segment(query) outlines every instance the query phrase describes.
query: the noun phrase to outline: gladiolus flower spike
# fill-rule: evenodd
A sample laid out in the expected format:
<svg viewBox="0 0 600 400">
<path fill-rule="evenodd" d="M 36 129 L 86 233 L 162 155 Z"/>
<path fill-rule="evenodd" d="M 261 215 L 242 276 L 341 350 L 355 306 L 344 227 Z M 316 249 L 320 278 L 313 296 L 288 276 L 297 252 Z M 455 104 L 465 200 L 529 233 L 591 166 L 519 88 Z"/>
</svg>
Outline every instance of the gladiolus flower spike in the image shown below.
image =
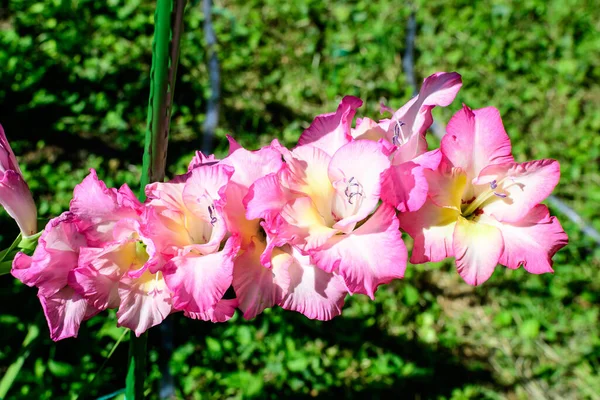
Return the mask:
<svg viewBox="0 0 600 400">
<path fill-rule="evenodd" d="M 478 285 L 490 278 L 498 263 L 514 270 L 520 266 L 535 274 L 552 272 L 552 256 L 568 242 L 560 223 L 541 203 L 551 192 L 559 181 L 559 164 L 554 159 L 515 163 L 508 138 L 496 108 L 473 110 L 465 106 L 450 120 L 439 150 L 429 150 L 425 135 L 433 121 L 432 108 L 451 104 L 463 83 L 459 74 L 440 72 L 426 78 L 418 95 L 396 111 L 383 107 L 392 117 L 376 121 L 365 117 L 352 122 L 363 101 L 353 96 L 344 97 L 336 112 L 319 115 L 299 138 L 298 145 L 289 150 L 276 141 L 254 152 L 245 149 L 229 136 L 230 152 L 223 160 L 198 152 L 190 163 L 188 172 L 165 183 L 152 183 L 146 187 L 147 201 L 140 203 L 126 185 L 118 189 L 106 187 L 93 170 L 75 189 L 69 211 L 49 221 L 32 256 L 20 252 L 13 261 L 12 274 L 28 286 L 36 287 L 54 341 L 77 335 L 81 322 L 107 309 L 117 309 L 118 324 L 132 329 L 138 336 L 173 313 L 182 312 L 186 317 L 215 322 L 229 321 L 238 308 L 247 320 L 274 306 L 301 313 L 311 319 L 328 320 L 341 314 L 346 295 L 364 294 L 374 299 L 379 286 L 404 277 L 408 256 L 401 229 L 415 239 L 410 262 L 421 263 L 455 257 L 459 275 L 469 284 Z M 0 200 L 24 232 L 35 233 L 35 206 L 4 135 L 0 130 L 0 177 L 3 183 Z M 231 287 L 236 297 L 224 297 Z"/>
</svg>

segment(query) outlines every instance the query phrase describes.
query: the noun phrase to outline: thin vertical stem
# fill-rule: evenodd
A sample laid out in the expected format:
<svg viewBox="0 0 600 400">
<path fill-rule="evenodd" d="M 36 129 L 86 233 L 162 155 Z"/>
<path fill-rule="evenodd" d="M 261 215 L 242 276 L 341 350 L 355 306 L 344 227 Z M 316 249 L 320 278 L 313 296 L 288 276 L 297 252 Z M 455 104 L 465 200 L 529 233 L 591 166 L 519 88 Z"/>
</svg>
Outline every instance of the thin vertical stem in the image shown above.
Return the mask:
<svg viewBox="0 0 600 400">
<path fill-rule="evenodd" d="M 136 338 L 133 332 L 130 333 L 129 360 L 128 372 L 126 379 L 126 389 L 125 396 L 127 400 L 138 400 L 144 398 L 144 386 L 146 375 L 147 344 L 148 338 L 147 332 Z"/>
<path fill-rule="evenodd" d="M 179 57 L 179 46 L 183 25 L 183 16 L 186 0 L 157 0 L 150 80 L 150 93 L 148 105 L 147 130 L 146 130 L 140 193 L 140 200 L 145 200 L 145 187 L 149 182 L 164 181 L 169 129 L 173 99 L 176 73 Z M 144 385 L 146 377 L 146 365 L 148 334 L 147 332 L 136 338 L 132 331 L 130 341 L 128 371 L 126 382 L 126 400 L 143 399 L 144 395 Z"/>
</svg>

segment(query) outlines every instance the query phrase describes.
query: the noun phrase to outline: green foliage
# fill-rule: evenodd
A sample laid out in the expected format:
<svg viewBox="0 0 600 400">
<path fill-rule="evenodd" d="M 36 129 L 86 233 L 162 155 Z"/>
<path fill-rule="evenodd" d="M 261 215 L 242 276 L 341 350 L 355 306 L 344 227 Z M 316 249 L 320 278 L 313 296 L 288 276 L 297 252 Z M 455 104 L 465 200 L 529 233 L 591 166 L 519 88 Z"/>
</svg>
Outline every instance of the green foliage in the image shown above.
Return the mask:
<svg viewBox="0 0 600 400">
<path fill-rule="evenodd" d="M 216 1 L 214 12 L 222 79 L 222 98 L 217 153 L 225 153 L 227 132 L 249 148 L 257 148 L 275 138 L 291 145 L 316 114 L 333 111 L 344 94 L 358 95 L 367 101 L 362 112 L 376 119 L 381 98 L 396 108 L 412 95 L 402 71 L 407 16 L 415 9 L 418 28 L 415 61 L 419 80 L 439 70 L 461 72 L 465 85 L 452 106 L 434 112 L 444 122 L 464 103 L 476 108 L 491 105 L 500 108 L 517 160 L 552 157 L 561 161 L 562 179 L 556 192 L 600 230 L 600 112 L 600 10 L 593 2 L 572 0 L 416 1 L 410 5 L 389 0 L 344 2 L 252 0 Z M 169 361 L 162 352 L 166 342 L 159 328 L 150 330 L 149 386 L 155 399 L 164 363 L 171 370 L 180 399 L 305 397 L 380 398 L 401 394 L 407 397 L 462 399 L 489 398 L 597 398 L 600 391 L 600 250 L 571 223 L 561 218 L 571 243 L 555 257 L 555 274 L 540 276 L 499 268 L 485 286 L 472 289 L 461 281 L 450 263 L 409 266 L 405 280 L 380 288 L 373 303 L 361 295 L 349 298 L 343 316 L 327 324 L 311 320 L 276 308 L 249 322 L 237 315 L 231 323 L 215 325 L 172 316 L 175 348 Z M 111 186 L 138 186 L 146 117 L 154 1 L 145 0 L 107 1 L 75 0 L 23 1 L 0 2 L 0 118 L 32 188 L 42 217 L 55 216 L 67 207 L 74 187 L 92 167 Z M 77 339 L 51 344 L 35 292 L 6 275 L 0 279 L 0 376 L 22 361 L 22 365 L 6 398 L 75 398 L 85 386 L 91 395 L 106 395 L 123 389 L 128 347 L 121 343 L 101 372 L 96 374 L 122 333 L 112 312 L 94 317 L 83 326 Z M 200 7 L 187 8 L 169 148 L 170 175 L 183 171 L 193 150 L 199 146 L 209 90 Z M 13 222 L 2 218 L 2 245 L 7 248 L 17 234 Z M 40 336 L 28 347 L 21 347 L 31 325 L 39 326 Z"/>
</svg>

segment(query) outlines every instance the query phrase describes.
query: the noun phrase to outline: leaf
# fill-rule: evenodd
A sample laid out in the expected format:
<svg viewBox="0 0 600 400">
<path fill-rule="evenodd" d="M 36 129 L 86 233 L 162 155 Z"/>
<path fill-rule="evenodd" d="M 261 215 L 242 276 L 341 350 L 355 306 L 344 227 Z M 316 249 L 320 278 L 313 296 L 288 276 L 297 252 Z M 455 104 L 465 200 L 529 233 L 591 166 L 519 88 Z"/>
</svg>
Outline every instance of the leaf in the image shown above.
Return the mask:
<svg viewBox="0 0 600 400">
<path fill-rule="evenodd" d="M 4 399 L 13 384 L 30 352 L 31 348 L 31 345 L 39 335 L 39 329 L 37 325 L 29 325 L 28 332 L 23 342 L 21 355 L 8 367 L 5 374 L 0 382 L 0 399 Z"/>
</svg>

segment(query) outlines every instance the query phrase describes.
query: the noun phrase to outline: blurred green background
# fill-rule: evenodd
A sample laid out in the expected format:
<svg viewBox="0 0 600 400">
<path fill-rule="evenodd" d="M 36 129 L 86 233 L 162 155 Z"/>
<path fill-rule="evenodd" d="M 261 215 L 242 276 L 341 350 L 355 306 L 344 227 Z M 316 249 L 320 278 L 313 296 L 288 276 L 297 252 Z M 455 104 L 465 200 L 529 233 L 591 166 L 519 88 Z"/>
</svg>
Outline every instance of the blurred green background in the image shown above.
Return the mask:
<svg viewBox="0 0 600 400">
<path fill-rule="evenodd" d="M 435 71 L 457 71 L 463 75 L 464 86 L 452 106 L 433 113 L 444 124 L 463 102 L 474 108 L 492 105 L 500 109 L 518 161 L 550 157 L 561 161 L 562 179 L 555 193 L 600 230 L 600 6 L 593 0 L 381 1 L 324 2 L 316 0 L 215 0 L 214 15 L 222 82 L 221 109 L 215 149 L 221 156 L 227 149 L 225 135 L 229 133 L 253 150 L 275 138 L 291 146 L 316 114 L 333 111 L 344 94 L 358 95 L 366 101 L 361 113 L 377 119 L 380 99 L 396 109 L 412 96 L 402 66 L 409 14 L 415 11 L 417 24 L 415 67 L 418 82 Z M 309 320 L 298 314 L 273 308 L 250 322 L 237 316 L 227 324 L 208 324 L 172 315 L 173 338 L 156 327 L 150 331 L 150 393 L 156 399 L 169 369 L 178 399 L 346 397 L 350 398 L 541 399 L 600 399 L 600 252 L 596 244 L 553 208 L 569 235 L 571 244 L 555 256 L 555 275 L 536 276 L 499 267 L 487 284 L 474 289 L 461 281 L 451 262 L 408 267 L 406 279 L 379 288 L 374 303 L 360 294 L 348 299 L 343 315 L 328 323 Z M 67 208 L 74 187 L 92 166 L 108 184 L 138 186 L 146 117 L 154 3 L 147 0 L 0 0 L 0 119 L 32 189 L 42 217 L 54 216 Z M 7 275 L 0 278 L 0 377 L 16 362 L 25 361 L 6 398 L 41 399 L 73 399 L 86 388 L 86 398 L 96 398 L 123 389 L 128 345 L 122 342 L 100 373 L 96 373 L 123 330 L 117 327 L 114 314 L 103 313 L 83 325 L 78 338 L 51 343 L 35 291 Z M 200 146 L 207 99 L 210 94 L 200 5 L 187 7 L 168 158 L 170 175 L 183 171 L 194 149 Z M 17 233 L 16 224 L 2 215 L 1 243 L 5 248 Z M 39 337 L 23 348 L 24 336 L 38 327 Z"/>
</svg>

